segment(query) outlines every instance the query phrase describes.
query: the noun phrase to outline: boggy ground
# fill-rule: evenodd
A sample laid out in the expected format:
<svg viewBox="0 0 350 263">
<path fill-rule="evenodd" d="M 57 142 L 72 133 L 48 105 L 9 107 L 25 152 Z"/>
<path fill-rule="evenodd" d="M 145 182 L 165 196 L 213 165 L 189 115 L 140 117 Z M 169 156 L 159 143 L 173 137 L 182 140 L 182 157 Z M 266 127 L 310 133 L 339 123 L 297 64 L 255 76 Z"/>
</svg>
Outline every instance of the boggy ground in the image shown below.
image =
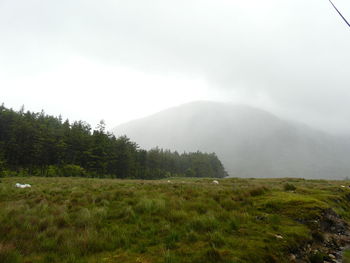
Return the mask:
<svg viewBox="0 0 350 263">
<path fill-rule="evenodd" d="M 251 262 L 340 262 L 339 253 L 340 248 L 348 244 L 348 222 L 350 222 L 350 189 L 345 181 L 330 181 L 294 179 L 222 179 L 218 185 L 212 183 L 212 179 L 175 179 L 152 181 L 70 178 L 4 178 L 0 184 L 0 261 L 9 263 L 18 262 L 107 262 L 167 263 L 190 262 L 223 262 L 228 263 Z M 32 188 L 22 189 L 15 188 L 16 182 L 32 184 Z M 345 251 L 345 257 L 350 253 Z"/>
</svg>

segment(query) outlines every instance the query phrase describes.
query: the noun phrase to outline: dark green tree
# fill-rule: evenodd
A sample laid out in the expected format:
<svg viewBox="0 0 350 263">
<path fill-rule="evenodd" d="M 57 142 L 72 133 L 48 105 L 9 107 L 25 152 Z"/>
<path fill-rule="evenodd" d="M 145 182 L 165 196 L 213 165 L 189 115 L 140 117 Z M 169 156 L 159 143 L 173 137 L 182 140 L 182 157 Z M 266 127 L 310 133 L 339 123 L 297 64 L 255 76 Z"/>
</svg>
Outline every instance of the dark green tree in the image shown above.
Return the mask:
<svg viewBox="0 0 350 263">
<path fill-rule="evenodd" d="M 76 121 L 72 123 L 67 120 L 63 122 L 61 116 L 57 117 L 47 115 L 43 110 L 39 113 L 25 112 L 24 107 L 17 112 L 2 105 L 0 107 L 0 171 L 10 170 L 14 173 L 42 176 L 87 176 L 100 177 L 156 179 L 174 176 L 207 177 L 225 177 L 226 173 L 220 161 L 214 153 L 210 154 L 198 152 L 181 154 L 157 148 L 147 151 L 139 148 L 137 144 L 124 135 L 118 138 L 106 131 L 106 126 L 103 120 L 97 125 L 96 129 L 92 130 L 90 125 L 82 121 Z"/>
</svg>

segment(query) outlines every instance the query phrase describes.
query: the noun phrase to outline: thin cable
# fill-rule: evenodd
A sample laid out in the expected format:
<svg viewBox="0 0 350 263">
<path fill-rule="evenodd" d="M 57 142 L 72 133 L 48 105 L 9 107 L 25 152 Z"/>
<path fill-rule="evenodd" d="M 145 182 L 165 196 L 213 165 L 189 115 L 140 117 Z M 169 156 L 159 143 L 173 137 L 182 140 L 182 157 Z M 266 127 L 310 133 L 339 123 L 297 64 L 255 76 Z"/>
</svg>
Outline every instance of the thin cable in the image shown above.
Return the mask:
<svg viewBox="0 0 350 263">
<path fill-rule="evenodd" d="M 346 23 L 350 28 L 350 24 L 341 13 L 336 7 L 331 0 L 329 0 L 329 1 L 338 13 Z"/>
</svg>

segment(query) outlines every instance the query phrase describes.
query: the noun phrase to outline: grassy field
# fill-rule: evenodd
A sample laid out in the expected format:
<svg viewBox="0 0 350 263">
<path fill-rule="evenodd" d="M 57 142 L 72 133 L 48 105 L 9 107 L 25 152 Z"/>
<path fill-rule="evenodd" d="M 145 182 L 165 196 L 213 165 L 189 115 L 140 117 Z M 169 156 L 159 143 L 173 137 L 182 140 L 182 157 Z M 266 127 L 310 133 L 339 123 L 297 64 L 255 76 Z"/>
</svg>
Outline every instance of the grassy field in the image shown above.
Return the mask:
<svg viewBox="0 0 350 263">
<path fill-rule="evenodd" d="M 176 179 L 152 181 L 68 178 L 4 178 L 0 184 L 0 262 L 107 262 L 139 263 L 222 262 L 230 263 L 239 262 L 292 262 L 291 258 L 302 246 L 324 240 L 323 233 L 309 222 L 317 222 L 324 211 L 331 208 L 344 219 L 350 221 L 350 190 L 344 181 L 311 181 L 300 179 L 221 179 L 219 185 L 213 184 L 211 179 Z M 32 189 L 19 189 L 14 186 L 16 182 L 32 184 Z M 322 262 L 328 256 L 316 255 L 309 258 L 309 262 Z"/>
</svg>

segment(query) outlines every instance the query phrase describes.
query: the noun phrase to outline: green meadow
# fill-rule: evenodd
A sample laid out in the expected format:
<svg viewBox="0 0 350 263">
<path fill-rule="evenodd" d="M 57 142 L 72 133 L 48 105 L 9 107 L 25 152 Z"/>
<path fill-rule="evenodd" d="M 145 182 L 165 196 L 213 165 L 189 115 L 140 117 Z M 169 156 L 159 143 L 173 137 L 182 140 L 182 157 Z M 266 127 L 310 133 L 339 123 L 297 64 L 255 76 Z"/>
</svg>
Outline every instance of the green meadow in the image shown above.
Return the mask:
<svg viewBox="0 0 350 263">
<path fill-rule="evenodd" d="M 332 181 L 293 179 L 220 179 L 218 186 L 209 179 L 130 180 L 109 179 L 21 177 L 1 179 L 0 188 L 0 262 L 12 263 L 21 262 L 111 263 L 116 262 L 156 263 L 223 262 L 227 263 L 252 262 L 292 262 L 291 256 L 297 255 L 301 248 L 310 244 L 314 246 L 324 241 L 324 234 L 316 223 L 330 208 L 346 221 L 350 220 L 350 190 L 345 181 Z M 307 256 L 305 262 L 326 262 L 328 255 L 318 252 Z M 32 184 L 32 188 L 20 189 L 15 187 L 16 182 Z"/>
</svg>

